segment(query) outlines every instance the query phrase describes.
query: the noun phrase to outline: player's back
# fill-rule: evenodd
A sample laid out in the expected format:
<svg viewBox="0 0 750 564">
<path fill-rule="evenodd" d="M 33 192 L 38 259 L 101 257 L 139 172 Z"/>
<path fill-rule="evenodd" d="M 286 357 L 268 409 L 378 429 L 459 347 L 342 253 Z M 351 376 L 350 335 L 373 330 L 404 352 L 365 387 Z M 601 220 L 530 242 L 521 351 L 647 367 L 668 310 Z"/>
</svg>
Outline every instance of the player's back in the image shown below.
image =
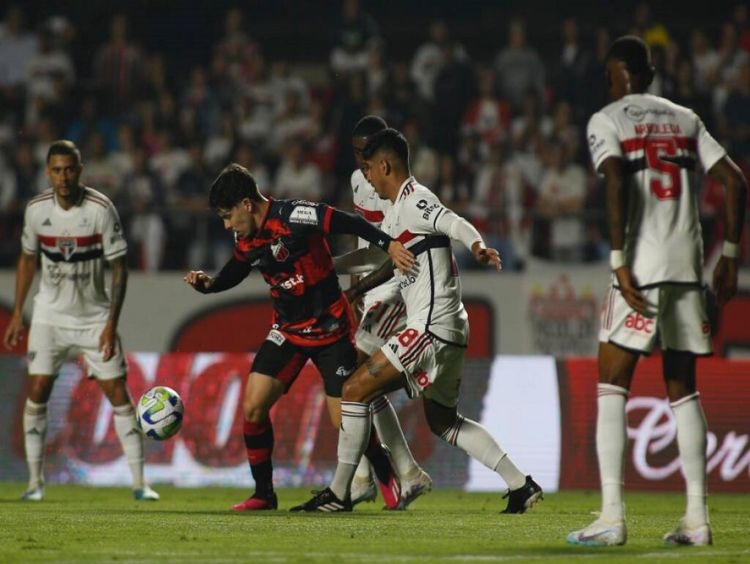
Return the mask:
<svg viewBox="0 0 750 564">
<path fill-rule="evenodd" d="M 411 178 L 402 187 L 391 210 L 387 211 L 383 224 L 383 230 L 415 254 L 416 266 L 406 274 L 396 271 L 395 276 L 407 309 L 407 324 L 423 323 L 429 331 L 443 340 L 460 345 L 465 345 L 468 339 L 468 318 L 461 300 L 461 286 L 457 267 L 452 253 L 451 242 L 448 236 L 438 232 L 436 228 L 437 220 L 446 209 L 434 193 Z"/>
<path fill-rule="evenodd" d="M 699 283 L 701 279 L 703 256 L 697 199 L 700 182 L 699 169 L 701 164 L 706 171 L 724 155 L 724 151 L 708 133 L 695 113 L 664 98 L 647 94 L 630 94 L 605 107 L 591 118 L 588 129 L 588 140 L 595 169 L 608 157 L 615 156 L 624 159 L 628 176 L 626 237 L 625 248 L 627 260 L 641 286 L 663 282 Z"/>
</svg>

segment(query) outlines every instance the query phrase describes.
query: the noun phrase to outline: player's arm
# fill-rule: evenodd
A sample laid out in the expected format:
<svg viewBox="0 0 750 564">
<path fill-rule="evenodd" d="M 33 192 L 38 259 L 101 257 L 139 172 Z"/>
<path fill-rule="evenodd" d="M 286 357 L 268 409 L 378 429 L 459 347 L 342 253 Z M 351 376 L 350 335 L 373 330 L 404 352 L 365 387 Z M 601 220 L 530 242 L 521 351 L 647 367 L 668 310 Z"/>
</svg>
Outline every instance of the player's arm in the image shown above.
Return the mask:
<svg viewBox="0 0 750 564">
<path fill-rule="evenodd" d="M 739 242 L 745 218 L 745 210 L 747 194 L 747 185 L 745 177 L 737 166 L 728 156 L 724 156 L 708 171 L 710 175 L 724 186 L 726 190 L 726 200 L 724 213 L 725 231 L 725 240 L 722 254 L 714 270 L 713 277 L 713 289 L 716 295 L 718 304 L 722 305 L 731 299 L 737 292 L 738 280 L 737 266 L 739 254 Z"/>
<path fill-rule="evenodd" d="M 494 266 L 498 271 L 502 269 L 502 263 L 499 253 L 496 249 L 487 247 L 482 236 L 478 231 L 471 223 L 448 208 L 443 207 L 436 212 L 438 214 L 433 221 L 434 226 L 437 231 L 459 241 L 471 251 L 475 259 L 482 264 Z"/>
<path fill-rule="evenodd" d="M 385 233 L 372 225 L 363 218 L 357 214 L 345 212 L 331 207 L 326 206 L 323 221 L 323 229 L 325 233 L 353 234 L 358 236 L 375 246 L 387 252 L 396 267 L 403 272 L 409 271 L 414 264 L 414 256 L 398 241 L 393 239 Z"/>
<path fill-rule="evenodd" d="M 637 283 L 629 267 L 625 262 L 623 253 L 625 237 L 625 216 L 627 208 L 627 174 L 625 168 L 625 161 L 618 157 L 608 157 L 600 163 L 598 170 L 604 177 L 606 200 L 605 207 L 611 248 L 610 263 L 612 269 L 615 274 L 620 291 L 627 303 L 635 310 L 641 313 L 646 313 L 647 303 L 642 293 L 637 287 Z"/>
<path fill-rule="evenodd" d="M 217 275 L 213 277 L 202 271 L 190 271 L 185 275 L 184 280 L 197 291 L 205 294 L 222 292 L 236 286 L 250 274 L 252 267 L 249 261 L 241 260 L 235 255 L 229 260 Z"/>
<path fill-rule="evenodd" d="M 389 258 L 376 270 L 366 276 L 361 278 L 355 283 L 350 286 L 345 292 L 346 296 L 350 303 L 355 303 L 365 294 L 374 288 L 384 283 L 393 278 L 395 266 Z"/>
<path fill-rule="evenodd" d="M 390 258 L 381 248 L 374 246 L 369 247 L 363 247 L 333 258 L 335 270 L 340 274 L 349 274 L 353 275 L 351 285 L 357 283 L 359 278 L 359 274 L 372 271 L 380 266 Z"/>
<path fill-rule="evenodd" d="M 23 307 L 35 275 L 37 256 L 22 251 L 17 264 L 15 291 L 15 298 L 13 310 L 11 318 L 4 334 L 4 346 L 9 349 L 17 345 L 20 340 L 24 329 L 23 320 Z"/>
<path fill-rule="evenodd" d="M 125 297 L 127 286 L 128 272 L 125 254 L 108 261 L 111 268 L 111 277 L 110 310 L 105 327 L 100 336 L 99 346 L 105 362 L 112 358 L 115 354 L 117 343 L 117 327 Z"/>
</svg>

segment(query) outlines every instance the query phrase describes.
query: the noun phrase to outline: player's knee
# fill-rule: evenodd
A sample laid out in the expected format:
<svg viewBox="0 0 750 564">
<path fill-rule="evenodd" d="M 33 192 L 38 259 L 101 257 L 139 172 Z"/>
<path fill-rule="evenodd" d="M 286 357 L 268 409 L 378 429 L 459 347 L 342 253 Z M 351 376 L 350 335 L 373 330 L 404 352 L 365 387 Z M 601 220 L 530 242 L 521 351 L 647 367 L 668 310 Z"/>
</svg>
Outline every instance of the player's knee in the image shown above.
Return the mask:
<svg viewBox="0 0 750 564">
<path fill-rule="evenodd" d="M 47 402 L 51 394 L 53 380 L 51 378 L 43 380 L 37 379 L 32 382 L 29 388 L 28 397 L 33 402 L 42 404 Z"/>
<path fill-rule="evenodd" d="M 436 436 L 442 438 L 446 433 L 456 422 L 456 418 L 449 419 L 431 413 L 427 418 L 428 425 L 432 433 Z"/>
<path fill-rule="evenodd" d="M 249 422 L 258 423 L 265 421 L 268 415 L 268 409 L 251 401 L 245 401 L 243 404 L 243 411 L 245 420 Z"/>
<path fill-rule="evenodd" d="M 342 391 L 342 401 L 357 402 L 361 403 L 367 400 L 367 394 L 359 378 L 357 378 L 355 373 L 355 375 L 351 377 L 343 384 Z"/>
</svg>

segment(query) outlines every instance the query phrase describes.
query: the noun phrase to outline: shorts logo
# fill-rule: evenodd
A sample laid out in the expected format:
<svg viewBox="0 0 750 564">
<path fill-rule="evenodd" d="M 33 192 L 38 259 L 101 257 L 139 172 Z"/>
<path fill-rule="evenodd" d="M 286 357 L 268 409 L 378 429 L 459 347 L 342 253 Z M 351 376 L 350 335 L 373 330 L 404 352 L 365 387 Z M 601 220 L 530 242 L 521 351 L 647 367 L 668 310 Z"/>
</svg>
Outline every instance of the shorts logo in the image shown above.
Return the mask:
<svg viewBox="0 0 750 564">
<path fill-rule="evenodd" d="M 77 247 L 77 243 L 75 238 L 69 237 L 62 237 L 57 240 L 57 246 L 64 258 L 67 262 L 75 252 Z"/>
<path fill-rule="evenodd" d="M 35 358 L 37 353 L 35 352 L 37 351 L 28 351 L 27 356 L 29 362 L 32 362 Z"/>
<path fill-rule="evenodd" d="M 271 342 L 278 346 L 282 346 L 286 339 L 283 334 L 279 331 L 275 330 L 271 330 L 268 335 L 266 339 Z"/>
<path fill-rule="evenodd" d="M 347 377 L 353 372 L 353 368 L 347 368 L 343 366 L 339 366 L 336 371 L 336 375 L 342 377 Z"/>
<path fill-rule="evenodd" d="M 290 254 L 288 249 L 280 238 L 271 244 L 271 251 L 276 261 L 280 262 L 284 262 L 288 259 Z"/>
<path fill-rule="evenodd" d="M 391 349 L 394 353 L 397 353 L 398 351 L 398 345 L 394 343 L 393 343 L 389 345 Z"/>
<path fill-rule="evenodd" d="M 653 331 L 654 320 L 645 317 L 636 312 L 627 316 L 624 326 L 630 329 L 652 335 Z"/>
<path fill-rule="evenodd" d="M 417 383 L 421 388 L 427 388 L 430 384 L 429 379 L 426 371 L 422 371 L 414 374 L 414 378 Z"/>
<path fill-rule="evenodd" d="M 314 207 L 306 206 L 297 206 L 292 212 L 289 219 L 289 223 L 297 223 L 311 225 L 317 225 L 318 223 L 317 211 Z"/>
</svg>

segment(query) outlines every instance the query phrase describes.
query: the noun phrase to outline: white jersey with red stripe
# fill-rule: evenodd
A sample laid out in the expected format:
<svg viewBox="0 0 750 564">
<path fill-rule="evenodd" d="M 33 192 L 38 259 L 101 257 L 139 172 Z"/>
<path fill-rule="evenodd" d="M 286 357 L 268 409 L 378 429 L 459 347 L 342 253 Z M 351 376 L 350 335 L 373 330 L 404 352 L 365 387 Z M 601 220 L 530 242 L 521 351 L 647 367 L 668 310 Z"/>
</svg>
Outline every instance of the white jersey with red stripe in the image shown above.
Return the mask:
<svg viewBox="0 0 750 564">
<path fill-rule="evenodd" d="M 33 322 L 69 328 L 82 328 L 95 326 L 105 322 L 109 314 L 110 298 L 105 287 L 104 260 L 112 260 L 125 254 L 127 247 L 117 211 L 110 200 L 98 191 L 85 187 L 77 204 L 67 210 L 61 209 L 51 189 L 30 201 L 26 207 L 22 239 L 22 251 L 33 256 L 41 252 L 41 266 L 42 270 L 40 286 L 34 300 Z"/>
<path fill-rule="evenodd" d="M 630 94 L 607 106 L 592 116 L 588 124 L 587 137 L 595 170 L 609 157 L 624 159 L 629 177 L 625 248 L 625 257 L 641 287 L 667 282 L 699 284 L 702 278 L 703 251 L 697 201 L 699 186 L 698 165 L 706 172 L 727 153 L 708 132 L 699 117 L 692 111 L 660 97 L 647 94 Z"/>
<path fill-rule="evenodd" d="M 380 199 L 374 188 L 368 181 L 360 169 L 356 169 L 351 176 L 351 184 L 354 210 L 375 227 L 380 228 L 385 214 L 392 206 L 391 202 L 387 199 Z M 378 302 L 389 303 L 400 299 L 398 285 L 395 280 L 390 280 L 367 293 L 364 299 L 364 311 L 368 310 L 371 305 Z M 370 243 L 359 237 L 358 242 L 358 248 L 369 247 Z"/>
<path fill-rule="evenodd" d="M 439 219 L 444 215 L 454 213 L 443 205 L 435 194 L 409 177 L 401 187 L 391 209 L 386 212 L 381 228 L 385 233 L 398 240 L 408 249 L 415 254 L 416 266 L 406 274 L 396 271 L 395 277 L 407 310 L 407 326 L 424 326 L 427 332 L 448 343 L 464 346 L 468 343 L 468 318 L 461 299 L 461 285 L 448 234 L 440 230 Z"/>
</svg>

